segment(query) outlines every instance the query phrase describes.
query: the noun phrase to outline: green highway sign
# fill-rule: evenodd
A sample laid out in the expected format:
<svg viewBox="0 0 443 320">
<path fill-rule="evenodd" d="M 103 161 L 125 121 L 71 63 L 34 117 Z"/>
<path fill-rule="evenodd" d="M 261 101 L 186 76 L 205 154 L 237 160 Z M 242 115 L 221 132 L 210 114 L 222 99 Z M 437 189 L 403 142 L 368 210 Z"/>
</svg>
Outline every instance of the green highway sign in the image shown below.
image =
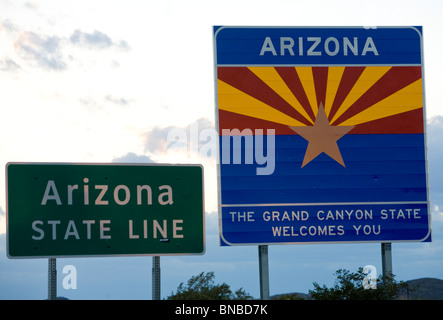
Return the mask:
<svg viewBox="0 0 443 320">
<path fill-rule="evenodd" d="M 65 163 L 8 163 L 6 167 L 7 231 L 7 253 L 9 258 L 27 258 L 97 256 L 166 255 L 203 254 L 205 250 L 204 219 L 203 169 L 201 165 L 118 164 Z"/>
</svg>

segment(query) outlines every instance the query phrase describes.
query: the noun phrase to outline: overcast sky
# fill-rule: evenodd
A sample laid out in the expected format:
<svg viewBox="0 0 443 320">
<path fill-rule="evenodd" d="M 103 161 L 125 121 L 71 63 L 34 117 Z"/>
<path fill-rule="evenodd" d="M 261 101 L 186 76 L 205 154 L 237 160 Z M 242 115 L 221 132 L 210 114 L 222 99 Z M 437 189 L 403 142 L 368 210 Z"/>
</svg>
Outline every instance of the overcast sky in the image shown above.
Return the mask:
<svg viewBox="0 0 443 320">
<path fill-rule="evenodd" d="M 443 31 L 441 16 L 443 4 L 440 0 L 304 1 L 177 1 L 98 1 L 0 0 L 0 164 L 4 167 L 10 161 L 39 162 L 136 162 L 201 163 L 205 166 L 207 251 L 203 257 L 162 257 L 162 297 L 170 294 L 181 282 L 202 271 L 215 271 L 217 281 L 225 281 L 234 288 L 243 287 L 255 297 L 259 297 L 257 247 L 219 248 L 217 237 L 217 199 L 215 159 L 186 148 L 168 146 L 167 135 L 174 129 L 190 130 L 197 127 L 200 132 L 214 127 L 214 87 L 212 25 L 347 26 L 423 25 L 425 68 L 426 109 L 428 127 L 428 150 L 433 220 L 433 243 L 393 244 L 394 273 L 402 280 L 424 277 L 443 277 L 443 181 L 441 168 L 443 123 L 443 92 L 440 78 L 443 71 L 441 35 Z M 355 270 L 367 264 L 374 264 L 381 273 L 380 244 L 327 245 L 273 246 L 269 248 L 271 294 L 312 289 L 312 282 L 332 284 L 334 271 L 340 268 Z M 151 257 L 129 258 L 58 259 L 59 295 L 77 299 L 151 299 Z M 47 294 L 47 260 L 8 260 L 5 253 L 5 171 L 0 169 L 0 299 L 44 299 Z M 68 290 L 61 288 L 63 265 L 76 265 L 78 272 L 78 290 Z"/>
</svg>

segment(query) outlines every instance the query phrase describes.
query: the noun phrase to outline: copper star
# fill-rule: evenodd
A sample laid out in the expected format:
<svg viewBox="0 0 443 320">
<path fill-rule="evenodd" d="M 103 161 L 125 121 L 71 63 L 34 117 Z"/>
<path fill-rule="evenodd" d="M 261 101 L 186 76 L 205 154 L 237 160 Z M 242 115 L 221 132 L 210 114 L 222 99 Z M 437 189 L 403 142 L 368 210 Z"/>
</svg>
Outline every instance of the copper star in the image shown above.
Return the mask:
<svg viewBox="0 0 443 320">
<path fill-rule="evenodd" d="M 303 167 L 323 152 L 340 164 L 345 167 L 344 162 L 337 144 L 337 141 L 356 126 L 331 126 L 328 119 L 322 103 L 320 103 L 317 115 L 313 126 L 305 126 L 301 127 L 297 126 L 288 126 L 290 128 L 309 142 L 303 161 L 302 166 Z"/>
</svg>

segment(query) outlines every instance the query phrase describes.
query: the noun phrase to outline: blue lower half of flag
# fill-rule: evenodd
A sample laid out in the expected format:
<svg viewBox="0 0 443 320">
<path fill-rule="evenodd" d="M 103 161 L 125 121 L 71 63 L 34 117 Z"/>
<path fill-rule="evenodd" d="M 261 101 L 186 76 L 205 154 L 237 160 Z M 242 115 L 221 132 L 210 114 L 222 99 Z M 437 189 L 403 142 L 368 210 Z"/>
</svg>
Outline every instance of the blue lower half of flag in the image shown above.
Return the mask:
<svg viewBox="0 0 443 320">
<path fill-rule="evenodd" d="M 352 202 L 394 202 L 427 201 L 427 182 L 424 134 L 348 134 L 341 138 L 337 143 L 344 161 L 345 167 L 323 153 L 301 168 L 308 142 L 298 135 L 275 135 L 274 151 L 266 145 L 266 138 L 260 138 L 258 142 L 263 142 L 263 149 L 257 148 L 257 136 L 251 136 L 254 142 L 245 148 L 246 142 L 242 140 L 241 149 L 232 142 L 226 147 L 226 140 L 220 139 L 220 145 L 222 156 L 220 167 L 221 199 L 223 204 L 311 203 Z M 229 164 L 226 157 L 223 162 L 223 154 L 229 147 L 230 157 Z M 260 174 L 260 168 L 265 172 L 272 174 Z M 235 157 L 239 163 L 233 163 Z M 242 160 L 238 161 L 238 155 Z"/>
</svg>

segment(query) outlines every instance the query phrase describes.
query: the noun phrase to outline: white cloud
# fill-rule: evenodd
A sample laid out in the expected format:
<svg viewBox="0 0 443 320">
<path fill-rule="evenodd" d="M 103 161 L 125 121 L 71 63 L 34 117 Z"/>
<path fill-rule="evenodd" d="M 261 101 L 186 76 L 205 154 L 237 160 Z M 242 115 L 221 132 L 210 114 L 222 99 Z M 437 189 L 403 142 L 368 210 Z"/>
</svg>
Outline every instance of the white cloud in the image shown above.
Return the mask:
<svg viewBox="0 0 443 320">
<path fill-rule="evenodd" d="M 206 118 L 201 118 L 188 125 L 182 126 L 154 127 L 143 134 L 144 138 L 144 151 L 148 153 L 150 158 L 154 160 L 158 163 L 193 164 L 202 164 L 204 168 L 205 206 L 205 210 L 209 212 L 213 212 L 218 210 L 217 190 L 217 184 L 215 140 L 217 137 L 213 122 Z"/>
<path fill-rule="evenodd" d="M 17 54 L 23 59 L 46 69 L 57 70 L 66 70 L 67 64 L 61 50 L 61 43 L 62 39 L 56 36 L 50 36 L 40 35 L 33 32 L 26 31 L 20 33 L 16 39 L 14 45 L 17 51 Z"/>
<path fill-rule="evenodd" d="M 145 142 L 145 150 L 155 154 L 157 152 L 166 153 L 169 151 L 174 152 L 186 153 L 189 157 L 192 154 L 197 155 L 201 158 L 212 158 L 215 160 L 216 135 L 215 126 L 213 122 L 206 118 L 200 118 L 192 123 L 182 127 L 174 126 L 164 127 L 166 128 L 155 127 L 146 133 Z"/>
<path fill-rule="evenodd" d="M 130 152 L 125 155 L 120 157 L 118 157 L 113 159 L 112 162 L 119 163 L 155 163 L 150 157 L 143 155 L 138 155 L 132 152 Z"/>
<path fill-rule="evenodd" d="M 39 67 L 46 70 L 55 70 L 59 71 L 68 69 L 71 60 L 75 59 L 81 52 L 75 50 L 75 48 L 103 51 L 113 49 L 123 52 L 128 52 L 131 48 L 126 40 L 114 40 L 107 34 L 101 31 L 97 30 L 90 33 L 76 29 L 68 34 L 49 34 L 39 31 L 28 29 L 14 23 L 9 19 L 6 19 L 0 22 L 0 36 L 4 37 L 0 40 L 3 44 L 10 43 L 4 48 L 0 54 L 0 71 L 7 71 L 19 69 L 24 64 L 33 67 Z M 118 61 L 114 59 L 113 66 L 118 65 Z"/>
<path fill-rule="evenodd" d="M 119 98 L 114 97 L 111 95 L 106 95 L 105 99 L 108 101 L 118 105 L 122 105 L 122 106 L 126 105 L 131 102 L 130 101 L 129 99 L 121 97 Z"/>
<path fill-rule="evenodd" d="M 441 209 L 440 209 L 439 205 L 433 205 L 432 208 L 432 212 L 431 210 L 432 216 L 432 220 L 434 221 L 438 221 L 443 222 L 443 210 Z"/>
<path fill-rule="evenodd" d="M 440 139 L 441 135 L 442 132 L 443 134 L 443 116 L 438 115 L 432 117 L 427 120 L 427 127 L 428 141 L 437 142 L 438 142 L 443 145 L 443 141 Z"/>
<path fill-rule="evenodd" d="M 78 29 L 76 29 L 70 37 L 69 39 L 72 44 L 79 45 L 86 48 L 91 49 L 105 49 L 115 47 L 120 49 L 129 50 L 129 45 L 126 41 L 122 40 L 116 43 L 111 37 L 104 33 L 100 31 L 96 30 L 91 33 L 84 32 Z"/>
<path fill-rule="evenodd" d="M 63 70 L 67 68 L 66 58 L 62 51 L 63 38 L 57 35 L 49 35 L 37 32 L 33 30 L 26 30 L 14 23 L 10 19 L 6 19 L 0 22 L 0 33 L 2 45 L 2 51 L 0 54 L 0 60 L 3 61 L 1 70 L 5 70 L 18 69 L 23 63 L 32 66 L 36 66 L 48 70 Z"/>
<path fill-rule="evenodd" d="M 144 134 L 145 136 L 144 140 L 145 142 L 145 150 L 153 154 L 158 153 L 166 153 L 168 146 L 167 136 L 170 131 L 177 128 L 173 126 L 162 128 L 156 126 Z"/>
<path fill-rule="evenodd" d="M 20 69 L 20 66 L 13 60 L 7 57 L 3 60 L 0 60 L 0 71 L 14 71 Z"/>
<path fill-rule="evenodd" d="M 440 138 L 443 136 L 443 116 L 434 116 L 427 121 L 427 133 L 428 155 L 429 177 L 430 187 L 435 196 L 443 194 L 443 168 L 441 163 L 443 156 L 443 139 Z"/>
</svg>

